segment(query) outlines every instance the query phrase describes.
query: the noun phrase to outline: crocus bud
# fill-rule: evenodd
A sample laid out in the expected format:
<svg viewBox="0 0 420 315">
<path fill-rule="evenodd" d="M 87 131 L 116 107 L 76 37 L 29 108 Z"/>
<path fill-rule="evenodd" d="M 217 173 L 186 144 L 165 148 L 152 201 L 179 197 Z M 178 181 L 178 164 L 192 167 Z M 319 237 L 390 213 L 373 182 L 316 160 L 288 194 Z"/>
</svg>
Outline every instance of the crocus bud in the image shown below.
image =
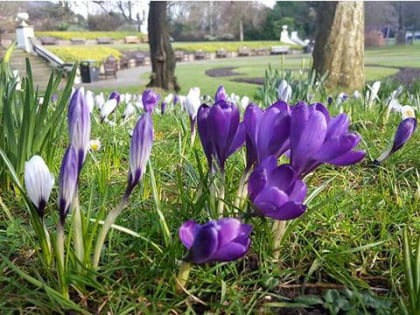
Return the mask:
<svg viewBox="0 0 420 315">
<path fill-rule="evenodd" d="M 130 168 L 128 178 L 128 186 L 127 190 L 129 194 L 135 186 L 140 180 L 145 171 L 146 165 L 150 157 L 151 152 L 153 143 L 154 134 L 152 117 L 150 112 L 146 112 L 143 116 L 140 117 L 133 131 L 131 142 L 129 159 L 130 161 Z"/>
<path fill-rule="evenodd" d="M 277 90 L 278 95 L 278 99 L 285 102 L 288 102 L 289 98 L 290 98 L 292 93 L 292 89 L 290 85 L 288 84 L 286 80 L 282 80 L 279 85 L 279 86 Z"/>
<path fill-rule="evenodd" d="M 156 94 L 153 90 L 149 89 L 148 89 L 144 91 L 142 95 L 142 102 L 144 107 L 144 111 L 147 112 L 152 112 L 155 106 L 159 101 L 160 97 L 160 95 Z"/>
<path fill-rule="evenodd" d="M 69 146 L 66 151 L 63 158 L 60 170 L 59 187 L 59 198 L 58 203 L 60 214 L 60 219 L 63 224 L 68 213 L 69 213 L 71 204 L 77 190 L 78 178 L 79 174 L 78 161 L 76 150 L 71 146 Z"/>
<path fill-rule="evenodd" d="M 171 92 L 170 94 L 168 94 L 162 102 L 161 105 L 161 114 L 163 115 L 165 112 L 168 105 L 173 102 L 174 98 L 174 96 Z"/>
<path fill-rule="evenodd" d="M 83 88 L 80 88 L 75 90 L 70 100 L 68 114 L 68 121 L 70 144 L 77 151 L 79 169 L 81 168 L 85 159 L 89 146 L 91 125 L 90 118 L 90 112 L 85 100 Z"/>
<path fill-rule="evenodd" d="M 44 210 L 49 198 L 52 188 L 54 184 L 54 178 L 41 156 L 35 155 L 29 161 L 25 162 L 24 181 L 27 192 L 29 198 L 35 206 L 38 213 L 41 218 L 44 216 Z"/>
<path fill-rule="evenodd" d="M 107 101 L 103 103 L 102 107 L 100 109 L 100 114 L 101 122 L 105 121 L 109 115 L 113 113 L 120 102 L 121 96 L 120 98 L 120 94 L 116 91 L 113 91 L 110 95 L 108 100 Z"/>
<path fill-rule="evenodd" d="M 238 219 L 232 218 L 223 218 L 216 221 L 211 221 L 203 225 L 198 224 L 193 221 L 187 221 L 179 228 L 179 236 L 184 246 L 189 250 L 184 260 L 197 264 L 201 264 L 218 261 L 230 261 L 238 259 L 244 256 L 247 252 L 251 243 L 250 236 L 252 229 L 251 225 L 241 223 Z"/>
<path fill-rule="evenodd" d="M 186 97 L 185 102 L 185 106 L 191 120 L 195 122 L 198 110 L 201 104 L 200 95 L 200 89 L 197 87 L 195 87 L 190 89 Z"/>
<path fill-rule="evenodd" d="M 226 102 L 227 98 L 227 95 L 224 87 L 223 86 L 219 86 L 219 87 L 216 92 L 215 97 L 215 102 L 219 100 L 225 100 Z"/>
<path fill-rule="evenodd" d="M 86 104 L 88 108 L 90 113 L 92 113 L 93 109 L 95 105 L 95 96 L 93 92 L 89 90 L 86 90 L 85 95 Z"/>
<path fill-rule="evenodd" d="M 200 106 L 197 123 L 198 123 L 198 129 L 201 142 L 208 161 L 210 163 L 214 157 L 221 171 L 224 172 L 225 163 L 227 158 L 241 147 L 245 141 L 245 129 L 243 123 L 240 123 L 240 115 L 236 106 L 223 100 L 220 100 L 211 107 L 204 105 Z M 209 164 L 211 170 L 213 165 Z"/>
<path fill-rule="evenodd" d="M 392 154 L 397 151 L 403 146 L 404 146 L 414 133 L 416 129 L 417 122 L 415 118 L 406 118 L 400 122 L 396 131 L 392 145 L 389 149 L 385 150 L 378 159 L 374 160 L 374 164 L 378 165 L 386 159 Z"/>
</svg>

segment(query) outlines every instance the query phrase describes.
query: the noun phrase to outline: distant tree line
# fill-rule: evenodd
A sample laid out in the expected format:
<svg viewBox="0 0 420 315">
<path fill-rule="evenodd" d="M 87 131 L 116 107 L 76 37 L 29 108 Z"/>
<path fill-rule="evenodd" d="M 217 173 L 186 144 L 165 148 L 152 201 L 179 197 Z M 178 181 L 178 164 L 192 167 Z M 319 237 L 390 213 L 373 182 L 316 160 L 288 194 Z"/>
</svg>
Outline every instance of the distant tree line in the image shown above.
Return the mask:
<svg viewBox="0 0 420 315">
<path fill-rule="evenodd" d="M 282 25 L 287 25 L 289 30 L 297 31 L 301 38 L 314 39 L 316 32 L 316 2 L 310 1 L 283 1 L 277 2 L 272 9 L 258 2 L 250 1 L 176 1 L 168 3 L 168 10 L 170 34 L 173 39 L 179 41 L 228 40 L 274 40 L 279 39 Z M 0 1 L 0 33 L 14 32 L 15 24 L 14 18 L 17 12 L 25 11 L 29 13 L 30 23 L 34 25 L 36 30 L 68 30 L 75 31 L 80 30 L 103 31 L 128 30 L 139 31 L 142 24 L 146 23 L 145 8 L 148 4 L 137 1 L 60 1 L 56 2 L 44 1 Z M 408 2 L 385 1 L 371 2 L 364 2 L 365 10 L 365 31 L 381 31 L 385 37 L 405 36 L 406 31 L 420 30 L 420 2 Z M 75 13 L 77 7 L 78 11 L 94 12 L 86 17 Z"/>
</svg>

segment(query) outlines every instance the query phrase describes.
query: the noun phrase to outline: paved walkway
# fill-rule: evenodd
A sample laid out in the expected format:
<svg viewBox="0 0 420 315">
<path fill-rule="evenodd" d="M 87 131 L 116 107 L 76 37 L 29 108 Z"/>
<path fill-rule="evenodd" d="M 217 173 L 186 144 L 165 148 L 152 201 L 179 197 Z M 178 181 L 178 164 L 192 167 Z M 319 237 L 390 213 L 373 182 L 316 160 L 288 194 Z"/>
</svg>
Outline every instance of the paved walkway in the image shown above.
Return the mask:
<svg viewBox="0 0 420 315">
<path fill-rule="evenodd" d="M 147 72 L 151 72 L 151 65 L 142 66 L 126 69 L 118 70 L 117 74 L 117 78 L 109 77 L 106 79 L 101 78 L 100 80 L 89 83 L 81 83 L 75 84 L 75 87 L 83 86 L 87 89 L 114 88 L 116 89 L 120 87 L 127 87 L 144 85 L 148 83 L 144 78 L 141 78 L 142 75 Z"/>
</svg>

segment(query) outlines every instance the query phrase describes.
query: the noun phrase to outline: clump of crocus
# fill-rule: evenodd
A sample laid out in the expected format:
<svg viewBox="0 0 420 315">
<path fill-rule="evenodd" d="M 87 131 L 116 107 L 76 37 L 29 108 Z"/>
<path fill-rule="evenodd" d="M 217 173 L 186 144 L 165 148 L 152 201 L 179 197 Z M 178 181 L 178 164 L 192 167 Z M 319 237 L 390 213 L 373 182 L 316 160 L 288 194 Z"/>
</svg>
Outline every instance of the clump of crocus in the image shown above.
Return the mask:
<svg viewBox="0 0 420 315">
<path fill-rule="evenodd" d="M 142 95 L 142 101 L 145 113 L 146 112 L 153 112 L 153 110 L 156 105 L 159 101 L 160 99 L 160 95 L 156 93 L 152 90 L 150 89 L 148 89 L 144 91 Z"/>
<path fill-rule="evenodd" d="M 302 178 L 323 163 L 326 163 L 339 166 L 343 166 L 356 163 L 363 159 L 365 155 L 365 151 L 353 151 L 360 141 L 360 136 L 348 131 L 349 123 L 348 116 L 344 113 L 340 114 L 335 117 L 330 117 L 328 111 L 322 104 L 318 103 L 310 105 L 300 102 L 293 107 L 291 113 L 290 152 L 290 157 L 291 163 L 300 178 Z"/>
<path fill-rule="evenodd" d="M 215 160 L 222 173 L 224 173 L 226 159 L 243 145 L 245 138 L 245 130 L 243 125 L 240 121 L 240 116 L 237 106 L 222 99 L 210 106 L 204 104 L 199 108 L 197 120 L 198 130 L 201 142 L 208 161 L 210 170 L 213 170 L 213 158 Z"/>
<path fill-rule="evenodd" d="M 303 204 L 306 194 L 306 186 L 303 181 L 299 180 L 295 171 L 290 165 L 286 164 L 277 166 L 277 158 L 274 156 L 269 156 L 261 162 L 259 166 L 254 169 L 249 178 L 248 187 L 249 198 L 252 203 L 257 215 L 272 218 L 278 220 L 290 220 L 298 217 L 303 214 L 306 208 Z"/>
<path fill-rule="evenodd" d="M 210 262 L 223 261 L 230 261 L 238 259 L 244 256 L 247 252 L 251 243 L 250 236 L 252 229 L 251 225 L 241 223 L 238 219 L 232 218 L 223 218 L 216 221 L 211 221 L 202 225 L 192 221 L 185 222 L 179 229 L 179 236 L 181 241 L 188 250 L 187 254 L 184 258 L 185 261 L 197 264 L 202 264 Z"/>
<path fill-rule="evenodd" d="M 39 216 L 43 218 L 45 213 L 44 211 L 50 195 L 52 188 L 54 184 L 54 176 L 50 172 L 47 166 L 42 157 L 38 155 L 34 155 L 29 161 L 25 162 L 24 181 L 28 196 L 34 205 L 36 209 Z"/>
<path fill-rule="evenodd" d="M 403 120 L 399 123 L 398 127 L 394 136 L 394 139 L 391 146 L 382 153 L 373 163 L 377 165 L 381 163 L 391 155 L 397 151 L 404 146 L 414 133 L 416 129 L 417 123 L 416 118 L 409 117 Z"/>
<path fill-rule="evenodd" d="M 254 164 L 258 164 L 268 156 L 273 155 L 278 158 L 289 149 L 290 121 L 290 110 L 288 105 L 284 101 L 280 101 L 263 110 L 254 104 L 251 104 L 246 108 L 244 116 L 244 122 L 246 134 L 246 144 L 247 170 L 251 169 Z"/>
</svg>

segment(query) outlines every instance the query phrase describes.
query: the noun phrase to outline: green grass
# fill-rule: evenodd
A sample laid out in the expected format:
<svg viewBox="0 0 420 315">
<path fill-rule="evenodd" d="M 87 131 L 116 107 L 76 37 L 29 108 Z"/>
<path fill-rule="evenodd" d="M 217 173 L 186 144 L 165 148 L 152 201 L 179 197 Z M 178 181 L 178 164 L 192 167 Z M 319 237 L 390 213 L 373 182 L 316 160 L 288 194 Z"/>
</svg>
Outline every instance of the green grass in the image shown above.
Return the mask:
<svg viewBox="0 0 420 315">
<path fill-rule="evenodd" d="M 293 222 L 292 228 L 283 243 L 279 260 L 273 260 L 270 254 L 271 243 L 270 220 L 253 219 L 254 228 L 252 248 L 245 258 L 237 262 L 193 267 L 186 293 L 175 293 L 174 286 L 178 267 L 185 250 L 178 240 L 177 231 L 182 222 L 189 219 L 205 222 L 210 214 L 206 200 L 208 192 L 201 184 L 207 168 L 205 157 L 197 136 L 193 145 L 189 142 L 188 117 L 179 108 L 165 115 L 154 114 L 155 141 L 151 159 L 156 180 L 160 206 L 170 230 L 172 246 L 165 248 L 153 193 L 150 168 L 146 172 L 142 185 L 136 188 L 117 224 L 140 234 L 138 238 L 115 230 L 109 235 L 98 272 L 80 279 L 74 276 L 72 280 L 79 289 L 71 288 L 71 298 L 81 308 L 89 313 L 132 314 L 201 314 L 205 312 L 229 314 L 290 313 L 296 296 L 306 305 L 324 306 L 324 310 L 336 308 L 346 302 L 351 304 L 353 314 L 400 314 L 400 299 L 406 300 L 402 234 L 405 225 L 412 240 L 418 236 L 420 228 L 419 198 L 420 184 L 418 149 L 420 140 L 418 131 L 407 144 L 380 167 L 372 168 L 370 160 L 376 158 L 389 142 L 400 119 L 397 113 L 392 113 L 388 122 L 383 121 L 382 101 L 370 110 L 365 110 L 359 100 L 344 103 L 343 110 L 351 115 L 351 128 L 364 138 L 360 146 L 369 153 L 361 164 L 343 168 L 323 166 L 307 178 L 309 193 L 331 180 L 309 204 L 306 214 Z M 99 152 L 89 153 L 80 178 L 80 200 L 83 211 L 91 211 L 93 217 L 109 211 L 118 203 L 125 188 L 128 168 L 129 134 L 135 123 L 134 118 L 123 124 L 120 117 L 125 107 L 121 106 L 114 115 L 116 126 L 98 123 L 98 109 L 93 112 L 91 138 L 100 138 L 103 147 Z M 0 252 L 26 273 L 52 287 L 56 287 L 54 273 L 45 272 L 38 256 L 39 246 L 22 203 L 22 196 L 15 191 L 1 188 L 0 193 Z M 207 78 L 203 71 L 216 67 L 234 66 L 236 71 L 250 77 L 263 77 L 268 63 L 280 69 L 297 69 L 301 68 L 302 56 L 291 55 L 282 60 L 277 56 L 228 59 L 177 65 L 177 74 L 185 94 L 191 86 L 199 86 L 203 92 L 212 96 L 219 85 L 223 84 L 228 92 L 252 96 L 257 86 L 232 82 L 225 78 Z M 46 293 L 44 289 L 29 283 L 15 272 L 5 261 L 0 259 L 0 313 L 45 314 L 71 312 Z M 227 165 L 226 204 L 232 204 L 244 166 L 244 149 L 229 158 Z M 52 144 L 56 149 L 50 167 L 57 180 L 61 158 L 68 140 L 63 129 L 63 136 Z M 47 208 L 47 226 L 53 233 L 57 218 L 56 187 Z M 375 68 L 371 79 L 377 79 L 387 68 Z M 376 58 L 369 50 L 367 60 Z M 332 107 L 331 112 L 336 115 L 339 109 Z M 125 89 L 138 92 L 138 87 Z M 8 218 L 7 213 L 12 213 L 13 221 Z"/>
</svg>

